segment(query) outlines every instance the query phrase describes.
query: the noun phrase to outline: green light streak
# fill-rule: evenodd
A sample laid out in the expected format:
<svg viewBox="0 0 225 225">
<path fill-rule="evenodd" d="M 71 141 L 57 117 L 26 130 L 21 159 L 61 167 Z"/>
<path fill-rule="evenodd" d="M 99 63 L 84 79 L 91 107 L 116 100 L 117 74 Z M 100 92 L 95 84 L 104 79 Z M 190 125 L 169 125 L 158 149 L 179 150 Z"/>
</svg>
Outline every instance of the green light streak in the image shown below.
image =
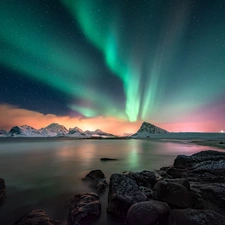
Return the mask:
<svg viewBox="0 0 225 225">
<path fill-rule="evenodd" d="M 123 59 L 123 55 L 119 53 L 119 39 L 118 35 L 120 31 L 117 26 L 116 20 L 116 16 L 113 9 L 103 11 L 106 7 L 107 2 L 101 2 L 101 3 L 90 0 L 84 1 L 62 0 L 62 2 L 70 11 L 74 17 L 79 23 L 80 26 L 88 40 L 96 46 L 104 55 L 106 63 L 109 69 L 123 81 L 124 88 L 126 96 L 126 106 L 125 111 L 130 121 L 136 121 L 139 113 L 140 101 L 139 94 L 139 78 L 140 74 L 136 73 L 130 69 L 132 65 L 128 65 Z"/>
<path fill-rule="evenodd" d="M 79 99 L 80 103 L 92 103 L 92 113 L 88 112 L 88 108 L 77 106 L 77 111 L 86 116 L 101 115 L 105 113 L 103 109 L 107 109 L 106 113 L 113 117 L 114 113 L 110 110 L 114 104 L 114 103 L 110 96 L 103 96 L 100 90 L 93 89 L 92 84 L 99 75 L 100 72 L 89 55 L 81 50 L 79 45 L 75 43 L 72 44 L 65 41 L 66 37 L 62 36 L 56 26 L 49 18 L 45 17 L 45 24 L 41 24 L 39 28 L 39 19 L 40 15 L 45 13 L 43 8 L 36 11 L 38 13 L 30 15 L 26 7 L 22 7 L 18 10 L 15 2 L 7 1 L 2 1 L 0 4 L 0 46 L 1 50 L 0 59 L 0 64 L 1 64 L 21 73 L 23 75 L 41 82 L 45 83 L 54 88 L 62 92 Z M 33 5 L 28 3 L 27 7 L 35 7 Z M 72 109 L 76 108 L 70 105 L 71 110 Z M 124 114 L 120 116 L 124 119 Z"/>
</svg>

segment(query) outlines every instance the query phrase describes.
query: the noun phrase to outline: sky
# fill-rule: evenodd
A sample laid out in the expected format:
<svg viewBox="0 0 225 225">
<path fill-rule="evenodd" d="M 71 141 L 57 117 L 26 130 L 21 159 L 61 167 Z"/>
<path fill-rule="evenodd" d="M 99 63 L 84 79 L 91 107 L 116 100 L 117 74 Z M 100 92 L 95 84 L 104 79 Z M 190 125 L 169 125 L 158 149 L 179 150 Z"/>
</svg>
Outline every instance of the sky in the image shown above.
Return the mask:
<svg viewBox="0 0 225 225">
<path fill-rule="evenodd" d="M 26 124 L 38 128 L 44 127 L 53 122 L 57 122 L 64 125 L 68 128 L 77 126 L 84 130 L 94 130 L 98 128 L 116 134 L 136 132 L 142 123 L 146 121 L 173 132 L 197 131 L 202 132 L 218 132 L 225 129 L 225 0 L 89 0 L 0 0 L 0 128 L 8 130 L 13 126 Z"/>
</svg>

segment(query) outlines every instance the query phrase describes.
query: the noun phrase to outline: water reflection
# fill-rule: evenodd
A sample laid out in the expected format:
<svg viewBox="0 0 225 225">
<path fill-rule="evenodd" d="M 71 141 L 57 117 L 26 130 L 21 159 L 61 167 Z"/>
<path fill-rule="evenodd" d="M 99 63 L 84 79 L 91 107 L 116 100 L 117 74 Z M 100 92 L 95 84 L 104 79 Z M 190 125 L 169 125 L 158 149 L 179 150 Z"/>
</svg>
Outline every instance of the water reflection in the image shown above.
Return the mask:
<svg viewBox="0 0 225 225">
<path fill-rule="evenodd" d="M 0 218 L 1 224 L 12 224 L 21 216 L 28 211 L 34 208 L 41 208 L 45 210 L 49 216 L 65 221 L 68 214 L 68 208 L 64 207 L 68 204 L 68 199 L 75 194 L 90 191 L 92 190 L 80 180 L 91 170 L 96 169 L 101 169 L 105 174 L 108 180 L 111 174 L 116 172 L 120 173 L 124 171 L 137 171 L 157 169 L 163 166 L 171 165 L 177 154 L 191 154 L 210 148 L 185 143 L 139 140 L 56 140 L 38 140 L 24 139 L 17 143 L 13 138 L 13 142 L 0 142 L 0 176 L 5 179 L 7 187 L 7 202 L 1 207 Z M 106 224 L 107 217 L 104 209 L 102 213 L 99 224 Z M 101 157 L 117 158 L 119 161 L 113 161 L 105 162 L 99 161 Z M 107 195 L 103 195 L 101 201 L 106 208 L 107 200 Z M 107 221 L 109 225 L 114 223 Z"/>
</svg>

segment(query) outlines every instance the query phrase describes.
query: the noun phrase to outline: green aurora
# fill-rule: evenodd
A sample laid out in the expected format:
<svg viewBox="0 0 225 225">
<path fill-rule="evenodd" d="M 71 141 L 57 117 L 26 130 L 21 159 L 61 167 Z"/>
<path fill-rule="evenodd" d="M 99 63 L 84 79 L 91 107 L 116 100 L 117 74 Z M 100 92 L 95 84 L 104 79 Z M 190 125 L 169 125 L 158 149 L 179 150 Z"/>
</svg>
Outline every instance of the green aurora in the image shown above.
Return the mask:
<svg viewBox="0 0 225 225">
<path fill-rule="evenodd" d="M 107 116 L 133 121 L 150 119 L 163 122 L 167 121 L 167 116 L 171 122 L 188 114 L 197 112 L 201 109 L 209 107 L 214 102 L 224 98 L 225 72 L 225 27 L 224 2 L 219 0 L 210 4 L 207 0 L 207 4 L 193 1 L 135 1 L 67 0 L 56 1 L 56 6 L 61 8 L 57 11 L 51 4 L 44 0 L 39 2 L 22 0 L 16 1 L 2 0 L 0 4 L 0 45 L 1 49 L 0 58 L 0 65 L 20 74 L 26 79 L 30 79 L 34 82 L 43 83 L 67 96 L 69 100 L 66 106 L 69 110 L 86 117 Z"/>
</svg>

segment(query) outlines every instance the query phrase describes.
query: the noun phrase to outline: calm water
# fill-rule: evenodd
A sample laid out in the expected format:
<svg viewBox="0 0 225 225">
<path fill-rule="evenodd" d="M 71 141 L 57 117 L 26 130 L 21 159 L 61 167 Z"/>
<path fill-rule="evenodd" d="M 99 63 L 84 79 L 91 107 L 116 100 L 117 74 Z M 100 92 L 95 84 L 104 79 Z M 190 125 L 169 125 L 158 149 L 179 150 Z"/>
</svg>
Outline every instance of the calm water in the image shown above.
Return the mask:
<svg viewBox="0 0 225 225">
<path fill-rule="evenodd" d="M 190 155 L 199 151 L 213 149 L 212 148 L 194 145 L 187 142 L 165 141 L 129 140 L 75 140 L 53 139 L 7 139 L 0 138 L 0 177 L 4 178 L 7 186 L 7 199 L 4 205 L 0 209 L 0 224 L 8 225 L 12 224 L 28 211 L 39 208 L 43 209 L 51 218 L 58 219 L 66 223 L 68 212 L 68 203 L 71 197 L 76 194 L 91 191 L 87 185 L 80 180 L 91 170 L 100 169 L 105 173 L 108 181 L 111 174 L 117 172 L 130 171 L 137 171 L 158 169 L 161 167 L 171 165 L 177 154 L 183 154 Z M 107 197 L 107 193 L 101 196 L 102 208 L 102 214 L 100 220 L 95 224 L 107 224 L 112 225 L 119 224 L 109 218 L 106 213 Z M 99 159 L 103 157 L 119 158 L 119 161 L 113 161 L 103 162 Z"/>
</svg>

